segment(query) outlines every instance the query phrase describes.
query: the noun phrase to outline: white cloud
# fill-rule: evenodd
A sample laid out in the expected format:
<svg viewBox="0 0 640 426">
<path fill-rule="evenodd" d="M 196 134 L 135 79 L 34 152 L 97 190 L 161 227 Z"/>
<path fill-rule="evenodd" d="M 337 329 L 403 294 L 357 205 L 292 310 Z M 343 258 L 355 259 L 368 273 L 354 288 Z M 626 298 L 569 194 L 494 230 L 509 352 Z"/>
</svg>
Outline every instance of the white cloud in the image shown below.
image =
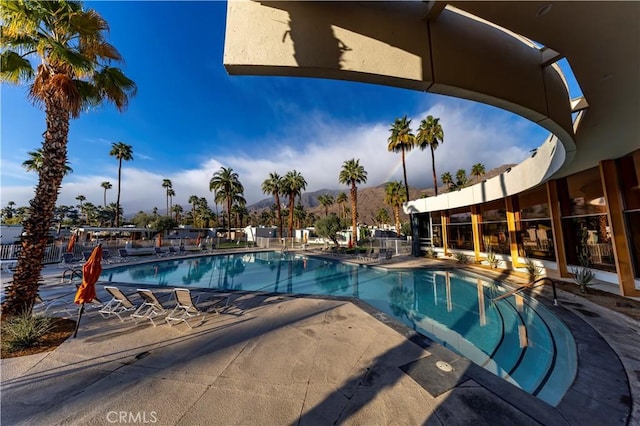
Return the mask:
<svg viewBox="0 0 640 426">
<path fill-rule="evenodd" d="M 376 186 L 390 180 L 402 180 L 401 155 L 388 152 L 387 145 L 390 123 L 346 123 L 315 113 L 310 113 L 293 121 L 291 128 L 280 131 L 281 137 L 271 136 L 259 141 L 260 150 L 247 151 L 239 144 L 233 153 L 203 160 L 200 166 L 194 169 L 151 171 L 134 167 L 134 163 L 123 164 L 121 202 L 126 214 L 158 207 L 162 213 L 166 209 L 165 192 L 161 185 L 163 178 L 171 179 L 176 195 L 173 201 L 186 207 L 190 195 L 205 196 L 213 207 L 213 196 L 207 188 L 211 175 L 222 166 L 234 168 L 245 188 L 245 197 L 250 204 L 266 197 L 259 188 L 270 172 L 275 171 L 282 175 L 293 168 L 302 173 L 308 183 L 307 192 L 325 188 L 349 190 L 346 186 L 340 185 L 337 179 L 342 163 L 351 158 L 358 158 L 369 174 L 366 186 Z M 542 143 L 544 133 L 534 130 L 535 126 L 522 120 L 514 120 L 510 114 L 499 112 L 488 114 L 479 105 L 446 99 L 411 117 L 414 131 L 421 120 L 429 114 L 439 117 L 445 133 L 445 140 L 436 151 L 436 170 L 438 177 L 445 171 L 454 172 L 463 167 L 468 174 L 473 163 L 483 163 L 487 170 L 506 163 L 518 163 L 527 157 L 529 149 Z M 99 185 L 104 181 L 110 181 L 114 188 L 107 191 L 108 202 L 115 202 L 117 186 L 117 166 L 105 174 L 80 176 L 76 173 L 65 177 L 57 204 L 77 205 L 75 198 L 79 193 L 85 195 L 90 202 L 100 206 L 103 202 L 103 190 Z M 432 185 L 431 159 L 429 151 L 414 150 L 407 155 L 408 180 L 411 186 L 427 187 Z M 2 204 L 13 201 L 19 206 L 26 205 L 33 194 L 36 179 L 34 174 L 32 184 L 2 188 Z M 3 173 L 18 174 L 19 165 L 2 160 Z"/>
</svg>

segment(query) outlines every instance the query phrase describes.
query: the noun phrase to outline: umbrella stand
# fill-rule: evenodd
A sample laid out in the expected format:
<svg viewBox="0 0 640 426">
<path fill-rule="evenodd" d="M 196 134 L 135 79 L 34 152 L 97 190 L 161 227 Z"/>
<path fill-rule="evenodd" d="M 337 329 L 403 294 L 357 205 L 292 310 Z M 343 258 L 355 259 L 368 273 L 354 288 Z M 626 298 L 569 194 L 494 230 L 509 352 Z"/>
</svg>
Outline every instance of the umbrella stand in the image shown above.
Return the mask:
<svg viewBox="0 0 640 426">
<path fill-rule="evenodd" d="M 84 303 L 82 303 L 79 309 L 78 319 L 77 320 L 73 336 L 73 338 L 76 338 L 79 327 L 80 322 L 84 309 Z"/>
</svg>

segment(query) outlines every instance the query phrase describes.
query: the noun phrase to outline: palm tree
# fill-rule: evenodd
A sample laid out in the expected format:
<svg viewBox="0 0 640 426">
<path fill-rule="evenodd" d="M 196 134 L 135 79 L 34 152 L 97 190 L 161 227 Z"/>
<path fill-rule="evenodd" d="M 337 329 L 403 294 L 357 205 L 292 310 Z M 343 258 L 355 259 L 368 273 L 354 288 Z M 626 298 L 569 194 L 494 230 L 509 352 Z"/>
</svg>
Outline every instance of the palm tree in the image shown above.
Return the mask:
<svg viewBox="0 0 640 426">
<path fill-rule="evenodd" d="M 395 226 L 397 235 L 400 236 L 401 232 L 400 211 L 400 207 L 403 203 L 407 201 L 406 197 L 402 190 L 402 183 L 399 181 L 394 181 L 387 184 L 385 188 L 385 193 L 384 202 L 392 207 L 395 221 Z"/>
<path fill-rule="evenodd" d="M 170 179 L 163 179 L 162 186 L 165 190 L 166 194 L 166 204 L 167 216 L 169 216 L 169 191 L 172 187 L 172 183 Z"/>
<path fill-rule="evenodd" d="M 195 214 L 196 206 L 197 202 L 198 204 L 199 197 L 196 195 L 191 195 L 188 200 L 188 203 L 190 203 L 192 207 L 192 212 L 193 226 L 196 227 L 196 212 Z"/>
<path fill-rule="evenodd" d="M 122 161 L 129 161 L 133 160 L 133 155 L 132 146 L 121 142 L 112 143 L 112 147 L 109 155 L 114 157 L 119 160 L 118 173 L 118 177 L 117 196 L 115 210 L 116 213 L 120 212 L 121 177 Z M 115 227 L 119 227 L 120 223 L 120 216 L 118 213 L 115 218 Z"/>
<path fill-rule="evenodd" d="M 295 203 L 295 197 L 299 195 L 306 189 L 307 183 L 302 174 L 295 170 L 287 172 L 283 179 L 283 192 L 289 195 L 289 232 L 288 237 L 293 238 L 293 227 Z"/>
<path fill-rule="evenodd" d="M 374 220 L 380 225 L 384 225 L 390 221 L 390 218 L 388 213 L 386 209 L 382 207 L 380 207 L 376 213 Z"/>
<path fill-rule="evenodd" d="M 451 191 L 452 187 L 454 184 L 453 178 L 450 172 L 446 172 L 441 175 L 441 179 L 442 183 L 448 185 L 448 190 Z"/>
<path fill-rule="evenodd" d="M 38 150 L 28 152 L 29 158 L 22 163 L 22 165 L 28 172 L 34 171 L 37 173 L 39 173 L 43 166 L 43 153 L 42 149 L 36 149 Z M 65 176 L 74 171 L 72 169 L 68 164 L 70 164 L 66 160 L 64 168 L 64 174 Z"/>
<path fill-rule="evenodd" d="M 346 217 L 345 207 L 348 200 L 347 194 L 345 192 L 341 192 L 336 198 L 336 203 L 338 203 L 340 210 L 340 218 L 342 218 Z"/>
<path fill-rule="evenodd" d="M 411 150 L 415 145 L 415 136 L 412 134 L 410 126 L 411 120 L 408 120 L 406 115 L 401 119 L 396 119 L 390 130 L 392 135 L 388 139 L 388 151 L 393 152 L 401 152 L 405 187 L 407 198 L 409 200 L 409 189 L 407 177 L 405 158 L 405 153 Z"/>
<path fill-rule="evenodd" d="M 175 220 L 179 225 L 180 221 L 179 220 L 180 216 L 183 212 L 183 208 L 181 205 L 177 204 L 174 206 L 172 206 L 171 210 L 175 215 Z"/>
<path fill-rule="evenodd" d="M 267 179 L 262 183 L 261 188 L 263 193 L 273 195 L 275 200 L 276 210 L 277 217 L 276 218 L 278 226 L 278 237 L 282 239 L 282 221 L 280 197 L 281 194 L 284 194 L 284 182 L 282 177 L 277 174 L 277 172 L 271 172 L 268 179 Z"/>
<path fill-rule="evenodd" d="M 43 134 L 42 155 L 43 160 L 34 196 L 30 203 L 31 214 L 24 224 L 23 248 L 19 256 L 18 265 L 11 284 L 7 288 L 2 313 L 12 315 L 31 310 L 37 295 L 48 231 L 52 221 L 59 190 L 65 171 L 70 118 L 78 118 L 82 110 L 112 101 L 119 110 L 125 110 L 130 96 L 135 95 L 136 85 L 118 69 L 110 66 L 123 61 L 116 48 L 105 41 L 104 34 L 108 27 L 107 22 L 94 10 L 84 10 L 81 2 L 71 1 L 47 2 L 24 2 L 4 1 L 0 9 L 2 25 L 2 51 L 0 55 L 0 79 L 4 82 L 29 86 L 29 98 L 35 105 L 44 107 L 47 127 Z M 31 60 L 38 61 L 37 69 L 32 68 Z"/>
<path fill-rule="evenodd" d="M 471 176 L 475 177 L 476 179 L 476 183 L 480 181 L 481 177 L 485 174 L 485 167 L 482 163 L 477 163 L 472 166 L 471 172 Z"/>
<path fill-rule="evenodd" d="M 468 178 L 464 169 L 459 169 L 456 173 L 456 188 L 459 190 L 467 186 L 468 182 Z"/>
<path fill-rule="evenodd" d="M 173 211 L 173 207 L 172 200 L 173 198 L 176 194 L 173 188 L 171 188 L 167 190 L 167 193 L 169 197 L 169 207 L 170 211 Z"/>
<path fill-rule="evenodd" d="M 105 181 L 101 183 L 101 186 L 104 190 L 104 198 L 103 200 L 105 208 L 107 204 L 106 197 L 106 192 L 107 190 L 112 188 L 112 184 L 108 181 Z"/>
<path fill-rule="evenodd" d="M 231 234 L 231 214 L 232 204 L 235 198 L 242 195 L 244 191 L 244 186 L 240 183 L 238 174 L 234 172 L 232 168 L 221 167 L 219 171 L 215 172 L 209 184 L 210 191 L 215 191 L 215 203 L 222 202 L 226 203 L 227 221 L 228 233 L 227 238 L 230 238 Z"/>
<path fill-rule="evenodd" d="M 342 184 L 350 185 L 351 202 L 352 230 L 354 242 L 358 241 L 357 228 L 357 188 L 356 184 L 366 183 L 367 179 L 367 173 L 362 165 L 359 164 L 359 160 L 352 159 L 344 162 L 341 169 L 338 180 Z"/>
<path fill-rule="evenodd" d="M 81 215 L 84 215 L 83 204 L 83 203 L 86 199 L 87 198 L 83 195 L 78 195 L 75 199 L 79 201 L 80 202 L 79 206 Z"/>
<path fill-rule="evenodd" d="M 328 216 L 328 209 L 330 206 L 334 204 L 334 197 L 329 194 L 325 194 L 323 195 L 318 196 L 318 200 L 320 204 L 324 207 L 325 211 L 325 216 Z"/>
<path fill-rule="evenodd" d="M 435 195 L 438 196 L 438 189 L 434 151 L 438 148 L 439 143 L 443 143 L 444 133 L 442 128 L 439 122 L 439 118 L 435 118 L 430 115 L 424 120 L 422 120 L 416 138 L 416 142 L 421 150 L 423 150 L 429 147 L 431 152 L 433 180 L 434 184 Z M 408 193 L 406 198 L 409 199 Z"/>
</svg>

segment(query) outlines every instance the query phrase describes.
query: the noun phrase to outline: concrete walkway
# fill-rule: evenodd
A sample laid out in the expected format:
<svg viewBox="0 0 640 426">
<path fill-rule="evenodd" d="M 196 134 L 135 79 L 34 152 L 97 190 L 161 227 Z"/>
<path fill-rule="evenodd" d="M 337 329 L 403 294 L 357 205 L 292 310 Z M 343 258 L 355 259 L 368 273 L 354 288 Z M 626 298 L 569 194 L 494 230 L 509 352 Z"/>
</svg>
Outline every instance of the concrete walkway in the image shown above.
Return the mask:
<svg viewBox="0 0 640 426">
<path fill-rule="evenodd" d="M 95 314 L 83 318 L 77 339 L 69 339 L 53 352 L 2 360 L 2 424 L 18 425 L 146 423 L 162 425 L 319 425 L 342 424 L 382 425 L 535 424 L 640 424 L 638 402 L 640 370 L 638 324 L 571 295 L 561 294 L 561 307 L 556 311 L 576 335 L 580 362 L 577 381 L 557 407 L 552 407 L 502 380 L 357 301 L 308 298 L 263 294 L 233 293 L 233 307 L 221 315 L 211 315 L 202 326 L 192 329 L 182 325 L 171 327 L 102 318 Z M 52 295 L 70 294 L 70 285 L 60 284 L 58 278 L 49 278 L 42 291 Z M 448 373 L 437 368 L 436 361 L 445 361 L 454 368 Z M 595 329 L 607 338 L 607 345 Z"/>
</svg>

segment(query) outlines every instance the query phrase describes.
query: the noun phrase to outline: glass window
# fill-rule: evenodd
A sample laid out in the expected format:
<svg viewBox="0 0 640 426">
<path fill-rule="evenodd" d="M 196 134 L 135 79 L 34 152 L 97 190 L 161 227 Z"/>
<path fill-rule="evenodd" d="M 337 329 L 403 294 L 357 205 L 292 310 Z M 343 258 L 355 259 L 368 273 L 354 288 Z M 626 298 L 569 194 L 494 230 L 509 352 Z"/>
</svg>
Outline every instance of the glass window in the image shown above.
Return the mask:
<svg viewBox="0 0 640 426">
<path fill-rule="evenodd" d="M 482 233 L 481 250 L 487 252 L 490 250 L 496 253 L 505 254 L 510 254 L 510 243 L 506 221 L 504 222 L 481 223 L 481 229 Z"/>
<path fill-rule="evenodd" d="M 606 206 L 604 198 L 604 194 L 600 176 L 599 168 L 596 167 L 567 177 L 567 181 L 570 204 L 570 216 L 597 214 L 606 214 Z"/>
<path fill-rule="evenodd" d="M 575 244 L 566 246 L 568 263 L 576 265 L 580 265 L 592 267 L 598 269 L 615 272 L 615 266 L 611 236 L 611 231 L 606 214 L 568 218 L 563 218 L 563 225 L 566 235 L 567 231 L 572 236 L 571 241 Z"/>
<path fill-rule="evenodd" d="M 440 224 L 435 224 L 435 222 L 434 221 L 433 230 L 433 235 L 432 242 L 434 247 L 438 247 L 441 248 L 443 247 L 442 234 L 442 225 Z"/>
<path fill-rule="evenodd" d="M 466 224 L 451 224 L 447 226 L 447 237 L 449 248 L 456 249 L 473 250 L 473 236 L 471 223 Z"/>
<path fill-rule="evenodd" d="M 521 233 L 522 247 L 526 257 L 555 261 L 555 254 L 551 223 L 551 219 L 542 219 L 538 220 L 527 220 L 521 222 Z"/>
</svg>

